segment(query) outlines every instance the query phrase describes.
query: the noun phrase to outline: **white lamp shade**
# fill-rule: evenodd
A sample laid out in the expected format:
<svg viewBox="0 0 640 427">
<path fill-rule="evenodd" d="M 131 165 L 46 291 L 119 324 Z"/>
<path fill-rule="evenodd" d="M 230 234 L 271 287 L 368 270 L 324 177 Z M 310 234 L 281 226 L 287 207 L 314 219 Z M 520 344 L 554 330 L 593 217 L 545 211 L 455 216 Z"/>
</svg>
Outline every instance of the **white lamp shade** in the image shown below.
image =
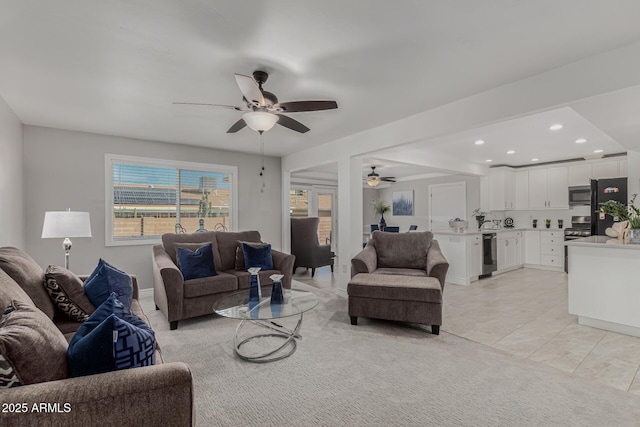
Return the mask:
<svg viewBox="0 0 640 427">
<path fill-rule="evenodd" d="M 91 237 L 90 217 L 88 212 L 58 211 L 50 211 L 45 213 L 43 228 L 41 238 L 60 238 L 83 237 Z"/>
<path fill-rule="evenodd" d="M 259 112 L 253 112 L 245 113 L 242 117 L 246 123 L 248 127 L 255 131 L 260 132 L 268 131 L 276 124 L 279 119 L 277 115 L 271 113 L 258 111 Z"/>
</svg>

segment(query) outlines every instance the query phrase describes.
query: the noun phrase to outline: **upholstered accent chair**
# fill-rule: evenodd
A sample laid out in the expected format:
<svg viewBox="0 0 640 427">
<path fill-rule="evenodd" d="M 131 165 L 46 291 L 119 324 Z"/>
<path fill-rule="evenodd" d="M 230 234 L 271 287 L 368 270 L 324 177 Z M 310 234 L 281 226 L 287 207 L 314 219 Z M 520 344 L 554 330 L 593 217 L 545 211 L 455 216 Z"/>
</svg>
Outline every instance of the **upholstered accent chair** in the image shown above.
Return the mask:
<svg viewBox="0 0 640 427">
<path fill-rule="evenodd" d="M 291 252 L 295 257 L 295 262 L 293 272 L 299 267 L 312 268 L 312 278 L 317 267 L 330 266 L 333 273 L 334 254 L 331 250 L 331 245 L 321 245 L 318 238 L 318 230 L 320 218 L 316 217 L 309 217 L 307 218 L 291 218 Z"/>
<path fill-rule="evenodd" d="M 348 311 L 353 325 L 357 325 L 357 317 L 364 317 L 431 325 L 432 334 L 438 335 L 442 319 L 442 294 L 449 265 L 431 232 L 391 233 L 376 231 L 363 250 L 352 259 L 352 270 L 354 275 L 348 285 Z"/>
</svg>

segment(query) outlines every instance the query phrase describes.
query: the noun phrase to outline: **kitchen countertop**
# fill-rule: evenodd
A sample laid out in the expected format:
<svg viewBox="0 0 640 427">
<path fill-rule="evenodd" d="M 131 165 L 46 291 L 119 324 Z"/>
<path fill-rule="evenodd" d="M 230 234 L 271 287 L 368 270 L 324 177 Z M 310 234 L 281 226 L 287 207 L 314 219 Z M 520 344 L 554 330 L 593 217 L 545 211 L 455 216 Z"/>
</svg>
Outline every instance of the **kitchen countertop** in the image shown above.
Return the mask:
<svg viewBox="0 0 640 427">
<path fill-rule="evenodd" d="M 564 231 L 564 229 L 554 228 L 527 228 L 521 227 L 507 228 L 501 227 L 503 228 L 495 229 L 488 228 L 486 229 L 478 230 L 474 228 L 469 228 L 463 231 L 455 231 L 449 228 L 450 229 L 433 230 L 433 234 L 450 235 L 472 235 L 494 233 L 521 231 Z"/>
<path fill-rule="evenodd" d="M 566 246 L 576 246 L 598 248 L 613 248 L 635 250 L 640 250 L 640 244 L 631 244 L 623 242 L 617 238 L 613 238 L 606 236 L 597 235 L 569 241 L 564 242 Z"/>
</svg>

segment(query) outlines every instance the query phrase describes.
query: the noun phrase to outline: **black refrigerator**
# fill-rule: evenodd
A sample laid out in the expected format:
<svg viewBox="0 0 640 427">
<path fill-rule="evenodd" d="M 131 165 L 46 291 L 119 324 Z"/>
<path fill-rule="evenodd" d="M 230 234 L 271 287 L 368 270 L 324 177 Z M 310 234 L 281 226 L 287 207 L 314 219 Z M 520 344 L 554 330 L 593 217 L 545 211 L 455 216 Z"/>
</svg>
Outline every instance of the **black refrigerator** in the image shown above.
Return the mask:
<svg viewBox="0 0 640 427">
<path fill-rule="evenodd" d="M 613 217 L 607 214 L 601 214 L 597 212 L 601 203 L 612 200 L 620 202 L 626 206 L 628 204 L 627 191 L 627 178 L 612 178 L 608 179 L 591 180 L 591 235 L 605 235 L 605 230 L 613 225 L 614 221 Z"/>
</svg>

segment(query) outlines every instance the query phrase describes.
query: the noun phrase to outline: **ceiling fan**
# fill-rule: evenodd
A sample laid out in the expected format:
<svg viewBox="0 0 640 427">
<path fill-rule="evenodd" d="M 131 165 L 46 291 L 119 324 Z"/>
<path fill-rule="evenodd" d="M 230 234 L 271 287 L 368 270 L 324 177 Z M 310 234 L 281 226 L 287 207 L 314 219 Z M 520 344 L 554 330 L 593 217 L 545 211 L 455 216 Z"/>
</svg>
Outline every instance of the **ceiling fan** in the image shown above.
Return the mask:
<svg viewBox="0 0 640 427">
<path fill-rule="evenodd" d="M 297 101 L 280 103 L 276 95 L 263 89 L 262 85 L 268 80 L 268 73 L 257 70 L 253 72 L 253 78 L 242 74 L 235 74 L 235 78 L 243 97 L 241 106 L 200 103 L 176 102 L 172 104 L 208 106 L 227 108 L 245 112 L 242 117 L 228 129 L 227 133 L 235 133 L 247 126 L 260 133 L 271 129 L 276 123 L 287 128 L 304 134 L 310 130 L 307 126 L 282 113 L 289 113 L 328 110 L 338 108 L 336 101 L 324 100 Z"/>
<path fill-rule="evenodd" d="M 396 177 L 386 176 L 380 176 L 375 170 L 377 166 L 371 166 L 371 172 L 367 176 L 366 180 L 367 184 L 371 187 L 375 187 L 381 182 L 391 182 L 396 183 Z"/>
</svg>

